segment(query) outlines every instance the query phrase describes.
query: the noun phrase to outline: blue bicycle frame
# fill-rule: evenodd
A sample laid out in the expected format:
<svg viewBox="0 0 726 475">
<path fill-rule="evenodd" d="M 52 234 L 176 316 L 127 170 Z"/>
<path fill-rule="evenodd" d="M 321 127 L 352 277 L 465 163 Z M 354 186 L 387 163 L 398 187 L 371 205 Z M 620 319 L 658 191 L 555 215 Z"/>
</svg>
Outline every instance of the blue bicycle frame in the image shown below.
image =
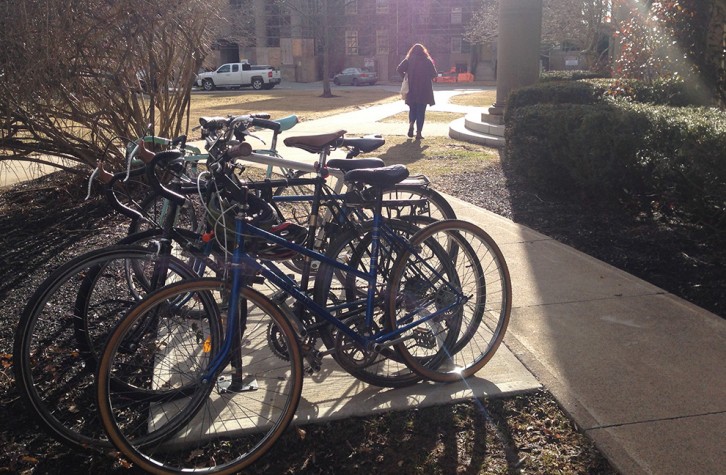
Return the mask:
<svg viewBox="0 0 726 475">
<path fill-rule="evenodd" d="M 242 318 L 237 318 L 240 307 L 241 288 L 247 284 L 245 278 L 258 274 L 289 294 L 297 301 L 305 305 L 313 314 L 321 317 L 344 333 L 362 347 L 378 351 L 397 342 L 395 339 L 405 332 L 425 322 L 433 319 L 468 300 L 459 289 L 446 280 L 442 274 L 424 261 L 420 261 L 437 281 L 444 284 L 456 296 L 450 304 L 421 317 L 414 318 L 415 309 L 404 316 L 402 321 L 411 321 L 405 325 L 392 331 L 384 331 L 369 336 L 361 335 L 337 318 L 307 295 L 302 292 L 294 280 L 289 277 L 271 261 L 259 261 L 245 251 L 244 236 L 259 237 L 356 276 L 365 280 L 368 284 L 366 299 L 367 304 L 365 320 L 368 326 L 373 323 L 373 305 L 376 293 L 377 265 L 379 250 L 379 240 L 382 233 L 407 250 L 411 249 L 407 240 L 397 235 L 384 224 L 382 216 L 376 215 L 373 219 L 372 234 L 371 263 L 368 271 L 364 272 L 315 251 L 291 242 L 247 223 L 238 216 L 235 220 L 235 228 L 237 239 L 237 246 L 233 254 L 231 268 L 232 280 L 229 299 L 229 315 L 225 339 L 220 351 L 210 365 L 202 381 L 210 381 L 226 362 L 240 325 L 245 323 Z"/>
</svg>

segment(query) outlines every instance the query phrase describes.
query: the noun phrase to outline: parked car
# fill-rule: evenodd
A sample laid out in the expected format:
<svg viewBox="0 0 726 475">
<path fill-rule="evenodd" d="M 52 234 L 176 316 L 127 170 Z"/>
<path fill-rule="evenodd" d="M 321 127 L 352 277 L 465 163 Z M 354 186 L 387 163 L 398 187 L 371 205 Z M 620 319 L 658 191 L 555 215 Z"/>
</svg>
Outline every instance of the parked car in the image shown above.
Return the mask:
<svg viewBox="0 0 726 475">
<path fill-rule="evenodd" d="M 221 66 L 215 71 L 197 74 L 196 85 L 208 91 L 212 90 L 218 87 L 241 87 L 250 86 L 254 89 L 258 90 L 263 89 L 271 89 L 281 82 L 281 74 L 279 70 L 267 65 L 252 65 L 248 63 L 229 63 Z"/>
<path fill-rule="evenodd" d="M 346 68 L 340 73 L 334 76 L 333 81 L 335 85 L 352 85 L 356 86 L 365 84 L 374 85 L 377 81 L 377 72 L 362 68 Z"/>
</svg>

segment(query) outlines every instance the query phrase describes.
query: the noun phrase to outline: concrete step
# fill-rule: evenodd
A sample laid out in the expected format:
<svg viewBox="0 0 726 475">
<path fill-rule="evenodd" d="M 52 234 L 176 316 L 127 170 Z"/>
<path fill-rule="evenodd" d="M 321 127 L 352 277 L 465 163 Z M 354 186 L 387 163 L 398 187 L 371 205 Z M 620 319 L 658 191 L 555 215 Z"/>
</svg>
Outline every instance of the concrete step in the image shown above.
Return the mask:
<svg viewBox="0 0 726 475">
<path fill-rule="evenodd" d="M 498 116 L 493 116 L 487 113 L 473 112 L 466 115 L 465 120 L 466 128 L 479 133 L 503 137 L 505 128 L 502 123 L 502 118 Z"/>
<path fill-rule="evenodd" d="M 501 148 L 505 146 L 504 131 L 504 126 L 500 124 L 485 122 L 481 120 L 482 116 L 481 112 L 475 112 L 454 121 L 449 126 L 449 137 L 459 140 L 468 142 L 475 143 L 497 148 Z"/>
</svg>

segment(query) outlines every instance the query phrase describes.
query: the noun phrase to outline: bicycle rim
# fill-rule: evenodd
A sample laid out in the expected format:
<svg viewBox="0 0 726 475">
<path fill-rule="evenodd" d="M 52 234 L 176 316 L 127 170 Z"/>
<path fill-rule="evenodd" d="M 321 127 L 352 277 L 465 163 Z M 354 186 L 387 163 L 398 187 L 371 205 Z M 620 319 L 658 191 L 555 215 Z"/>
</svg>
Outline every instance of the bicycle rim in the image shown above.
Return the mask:
<svg viewBox="0 0 726 475">
<path fill-rule="evenodd" d="M 176 473 L 188 470 L 197 473 L 234 473 L 251 464 L 266 452 L 279 437 L 293 418 L 302 390 L 302 358 L 292 329 L 277 308 L 266 298 L 252 289 L 242 289 L 242 301 L 246 303 L 247 317 L 240 348 L 241 369 L 228 364 L 211 380 L 204 382 L 201 377 L 207 374 L 209 364 L 221 349 L 221 342 L 209 337 L 225 323 L 218 304 L 228 298 L 224 283 L 218 280 L 202 279 L 177 283 L 156 292 L 132 310 L 112 334 L 99 365 L 98 378 L 98 398 L 102 422 L 114 445 L 137 466 L 151 473 Z M 124 394 L 110 384 L 112 378 L 124 378 L 130 385 L 146 388 L 146 397 Z M 150 319 L 155 321 L 154 332 L 145 332 L 141 343 L 133 347 L 139 336 L 134 330 Z M 284 359 L 276 352 L 283 344 L 287 355 Z M 275 334 L 274 342 L 267 336 Z M 147 339 L 154 348 L 144 344 Z"/>
<path fill-rule="evenodd" d="M 149 291 L 149 276 L 159 262 L 154 250 L 136 246 L 115 246 L 90 252 L 70 261 L 54 272 L 39 286 L 24 308 L 15 334 L 14 355 L 17 388 L 43 428 L 60 441 L 77 448 L 109 446 L 97 417 L 93 384 L 97 353 L 108 333 L 123 314 Z M 168 269 L 167 279 L 187 278 L 193 276 L 192 271 L 174 258 L 163 263 Z"/>
<path fill-rule="evenodd" d="M 387 348 L 379 352 L 369 351 L 359 347 L 341 332 L 329 325 L 320 330 L 321 339 L 329 349 L 334 350 L 333 357 L 345 370 L 358 379 L 372 385 L 383 387 L 405 387 L 420 381 L 420 376 L 410 370 L 393 348 Z M 375 304 L 372 328 L 365 328 L 366 296 L 367 284 L 364 280 L 329 266 L 321 266 L 321 270 L 316 278 L 315 297 L 318 303 L 327 307 L 332 314 L 359 332 L 369 334 L 381 331 L 386 328 L 385 303 L 381 297 Z M 327 256 L 365 272 L 369 270 L 371 236 L 370 231 L 370 223 L 366 223 L 360 230 L 349 232 L 332 245 Z M 390 277 L 390 271 L 395 261 L 398 246 L 383 239 L 379 261 L 379 288 L 383 289 Z M 420 229 L 406 222 L 388 219 L 387 224 L 394 233 L 403 237 L 410 237 Z"/>
<path fill-rule="evenodd" d="M 399 328 L 410 323 L 412 319 L 438 312 L 442 315 L 404 334 L 409 338 L 396 346 L 407 364 L 415 371 L 428 379 L 441 382 L 452 382 L 474 375 L 493 357 L 503 338 L 509 321 L 511 309 L 511 283 L 507 267 L 500 250 L 490 236 L 474 224 L 461 221 L 443 221 L 428 226 L 412 239 L 413 246 L 425 249 L 450 247 L 452 241 L 457 251 L 452 261 L 457 279 L 433 278 L 420 282 L 412 293 L 413 270 L 429 267 L 436 267 L 436 263 L 414 253 L 403 254 L 392 273 L 389 308 L 392 327 Z M 437 338 L 432 327 L 456 335 L 443 343 Z"/>
</svg>

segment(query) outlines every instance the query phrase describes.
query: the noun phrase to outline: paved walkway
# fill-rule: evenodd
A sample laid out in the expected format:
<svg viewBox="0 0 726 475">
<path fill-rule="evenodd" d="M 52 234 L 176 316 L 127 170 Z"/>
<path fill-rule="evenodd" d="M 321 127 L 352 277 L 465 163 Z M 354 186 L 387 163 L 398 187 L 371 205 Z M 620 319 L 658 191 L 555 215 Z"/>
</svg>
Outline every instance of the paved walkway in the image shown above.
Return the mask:
<svg viewBox="0 0 726 475">
<path fill-rule="evenodd" d="M 532 230 L 452 197 L 458 216 L 483 226 L 501 246 L 511 271 L 514 290 L 512 319 L 503 347 L 488 366 L 469 382 L 452 385 L 421 384 L 407 390 L 382 390 L 360 384 L 329 366 L 317 378 L 321 384 L 306 383 L 300 418 L 340 417 L 414 405 L 439 404 L 471 396 L 494 396 L 535 389 L 541 385 L 552 393 L 581 430 L 587 433 L 618 470 L 626 474 L 713 474 L 726 472 L 726 321 L 673 295 Z M 406 124 L 383 124 L 375 121 L 407 109 L 400 102 L 300 124 L 287 135 L 326 132 L 343 128 L 354 134 L 381 133 L 388 136 L 406 134 Z M 428 123 L 424 135 L 448 135 L 447 125 Z M 437 110 L 447 110 L 443 92 L 437 92 Z"/>
</svg>

